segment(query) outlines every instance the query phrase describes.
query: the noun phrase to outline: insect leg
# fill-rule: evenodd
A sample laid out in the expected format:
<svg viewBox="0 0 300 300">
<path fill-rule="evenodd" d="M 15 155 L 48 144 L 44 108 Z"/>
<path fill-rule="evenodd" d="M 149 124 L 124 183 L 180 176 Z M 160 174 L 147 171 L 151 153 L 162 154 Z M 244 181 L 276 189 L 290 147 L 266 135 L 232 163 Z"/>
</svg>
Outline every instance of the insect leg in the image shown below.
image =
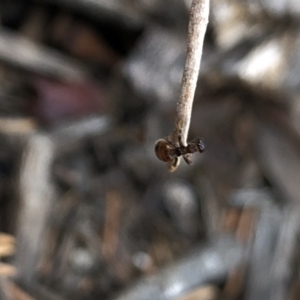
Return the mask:
<svg viewBox="0 0 300 300">
<path fill-rule="evenodd" d="M 188 153 L 188 154 L 183 155 L 183 158 L 188 165 L 192 165 L 193 163 L 191 159 L 191 154 Z"/>
</svg>

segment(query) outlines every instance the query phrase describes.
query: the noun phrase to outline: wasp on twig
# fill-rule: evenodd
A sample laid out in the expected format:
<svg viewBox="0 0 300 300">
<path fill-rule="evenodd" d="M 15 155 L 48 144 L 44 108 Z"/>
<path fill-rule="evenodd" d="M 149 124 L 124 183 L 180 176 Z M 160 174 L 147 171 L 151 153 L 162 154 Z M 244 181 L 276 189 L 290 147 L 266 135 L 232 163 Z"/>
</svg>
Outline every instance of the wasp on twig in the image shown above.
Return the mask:
<svg viewBox="0 0 300 300">
<path fill-rule="evenodd" d="M 156 142 L 155 147 L 155 154 L 161 161 L 168 162 L 170 167 L 170 171 L 174 171 L 179 164 L 179 157 L 182 156 L 185 161 L 188 165 L 192 165 L 191 154 L 198 152 L 202 153 L 205 149 L 205 146 L 201 138 L 197 138 L 187 143 L 187 146 L 183 145 L 180 135 L 178 139 L 178 144 L 172 143 L 169 138 L 160 139 Z"/>
</svg>

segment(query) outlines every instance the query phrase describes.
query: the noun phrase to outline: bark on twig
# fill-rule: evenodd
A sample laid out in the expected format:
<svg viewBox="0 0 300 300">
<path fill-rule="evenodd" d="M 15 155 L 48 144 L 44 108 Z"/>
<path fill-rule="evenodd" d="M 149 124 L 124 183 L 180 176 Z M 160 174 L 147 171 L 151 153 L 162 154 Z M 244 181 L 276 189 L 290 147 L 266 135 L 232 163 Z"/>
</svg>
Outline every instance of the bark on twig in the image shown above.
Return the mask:
<svg viewBox="0 0 300 300">
<path fill-rule="evenodd" d="M 177 113 L 173 132 L 164 140 L 157 140 L 155 148 L 156 154 L 159 159 L 167 162 L 169 171 L 173 171 L 178 167 L 180 160 L 179 156 L 182 156 L 188 164 L 191 164 L 190 155 L 195 152 L 186 147 L 188 146 L 187 140 L 190 123 L 193 102 L 198 78 L 202 53 L 203 44 L 209 16 L 209 0 L 193 0 L 191 7 L 188 36 L 186 60 L 182 80 L 180 96 L 177 105 Z M 196 150 L 203 153 L 204 147 L 203 142 L 199 138 L 192 143 L 196 143 Z M 178 144 L 178 148 L 174 150 L 171 148 L 177 147 Z"/>
<path fill-rule="evenodd" d="M 182 142 L 186 147 L 187 143 L 187 139 L 190 123 L 192 108 L 197 81 L 200 68 L 200 64 L 202 55 L 202 51 L 205 34 L 208 22 L 209 12 L 209 0 L 193 0 L 191 8 L 188 35 L 187 51 L 184 71 L 183 75 L 180 96 L 177 105 L 177 113 L 174 130 L 171 136 L 171 141 L 176 144 L 180 135 Z"/>
</svg>

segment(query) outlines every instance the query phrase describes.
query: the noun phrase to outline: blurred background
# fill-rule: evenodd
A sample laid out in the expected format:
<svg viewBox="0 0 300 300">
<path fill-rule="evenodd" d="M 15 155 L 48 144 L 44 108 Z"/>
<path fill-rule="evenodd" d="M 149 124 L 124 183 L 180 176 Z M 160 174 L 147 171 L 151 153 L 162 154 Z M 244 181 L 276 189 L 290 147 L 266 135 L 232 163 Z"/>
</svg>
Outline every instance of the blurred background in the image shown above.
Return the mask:
<svg viewBox="0 0 300 300">
<path fill-rule="evenodd" d="M 193 156 L 194 165 L 190 167 L 182 163 L 176 172 L 168 173 L 166 166 L 154 156 L 154 142 L 172 131 L 184 62 L 190 0 L 1 0 L 0 8 L 0 300 L 202 300 L 286 300 L 300 299 L 299 215 L 300 206 L 300 3 L 296 0 L 211 0 L 210 19 L 206 35 L 189 139 L 204 136 L 206 152 Z"/>
</svg>

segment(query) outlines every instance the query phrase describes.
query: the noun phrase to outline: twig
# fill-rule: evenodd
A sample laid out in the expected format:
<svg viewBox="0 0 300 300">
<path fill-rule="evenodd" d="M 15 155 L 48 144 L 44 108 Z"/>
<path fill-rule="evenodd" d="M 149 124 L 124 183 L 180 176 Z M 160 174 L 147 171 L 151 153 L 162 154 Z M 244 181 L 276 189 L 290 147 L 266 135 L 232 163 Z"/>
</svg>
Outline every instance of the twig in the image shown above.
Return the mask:
<svg viewBox="0 0 300 300">
<path fill-rule="evenodd" d="M 173 145 L 177 145 L 179 140 L 183 147 L 188 147 L 187 140 L 190 123 L 193 102 L 199 73 L 202 54 L 203 43 L 208 22 L 209 12 L 209 0 L 193 0 L 191 7 L 188 35 L 187 50 L 185 66 L 182 81 L 180 96 L 177 105 L 177 114 L 174 129 L 171 135 L 166 140 L 170 141 Z M 178 160 L 169 162 L 169 170 L 173 171 L 177 168 L 179 160 Z"/>
<path fill-rule="evenodd" d="M 209 0 L 194 0 L 191 7 L 189 28 L 188 33 L 187 53 L 184 71 L 182 81 L 181 91 L 177 107 L 177 116 L 174 130 L 171 136 L 171 141 L 175 144 L 178 140 L 178 136 L 181 136 L 182 143 L 186 146 L 187 142 L 188 130 L 189 130 L 192 107 L 197 82 L 202 54 L 203 43 L 208 21 L 209 11 Z"/>
<path fill-rule="evenodd" d="M 240 244 L 231 235 L 222 235 L 224 236 L 213 237 L 209 242 L 194 250 L 183 258 L 168 266 L 153 275 L 140 280 L 123 292 L 113 300 L 137 300 L 141 299 L 148 300 L 166 300 L 177 299 L 196 287 L 202 286 L 205 284 L 218 284 L 224 281 L 230 271 L 231 271 L 240 263 L 246 259 L 247 250 L 245 246 Z"/>
<path fill-rule="evenodd" d="M 91 17 L 110 19 L 117 17 L 119 21 L 123 23 L 127 26 L 135 28 L 143 25 L 145 21 L 145 17 L 142 9 L 137 5 L 127 5 L 126 1 L 112 0 L 107 1 L 107 0 L 49 0 L 39 0 L 39 2 L 44 2 L 61 6 L 62 7 L 70 8 L 75 11 L 85 12 L 84 13 Z"/>
<path fill-rule="evenodd" d="M 24 156 L 23 164 L 21 168 L 20 181 L 20 210 L 19 223 L 17 237 L 18 243 L 16 248 L 15 265 L 18 271 L 18 279 L 23 282 L 31 282 L 35 274 L 42 250 L 43 245 L 42 241 L 45 230 L 50 209 L 55 198 L 55 189 L 51 180 L 51 168 L 55 152 L 53 141 L 46 134 L 38 133 L 28 139 L 28 146 Z"/>
<path fill-rule="evenodd" d="M 93 136 L 105 133 L 110 127 L 111 119 L 105 116 L 99 117 L 95 116 L 66 125 L 55 128 L 50 132 L 40 132 L 38 131 L 29 137 L 27 149 L 24 154 L 23 163 L 21 167 L 19 183 L 20 197 L 20 212 L 17 236 L 18 242 L 16 246 L 15 265 L 18 272 L 17 277 L 18 281 L 24 285 L 38 289 L 36 292 L 44 295 L 40 299 L 53 299 L 57 300 L 62 299 L 55 296 L 46 296 L 43 294 L 52 294 L 48 291 L 38 286 L 35 278 L 39 265 L 45 261 L 42 256 L 45 245 L 42 241 L 44 236 L 49 214 L 56 198 L 56 190 L 51 177 L 51 170 L 54 158 L 59 154 L 68 149 L 77 142 L 83 141 L 88 136 Z M 71 238 L 75 235 L 66 235 L 71 237 L 64 242 L 64 246 L 61 255 L 58 255 L 59 264 L 55 264 L 55 275 L 57 276 L 63 272 L 65 264 L 61 263 L 69 260 L 63 260 L 64 256 L 67 251 Z M 71 221 L 71 228 L 74 232 L 74 225 Z M 79 185 L 84 186 L 81 182 Z"/>
<path fill-rule="evenodd" d="M 178 299 L 183 300 L 196 300 L 194 299 L 201 300 L 213 300 L 218 298 L 219 291 L 217 287 L 213 285 L 204 285 L 183 296 Z"/>
<path fill-rule="evenodd" d="M 17 68 L 38 74 L 47 76 L 64 81 L 80 81 L 88 78 L 89 74 L 87 68 L 78 61 L 71 58 L 59 52 L 33 42 L 28 39 L 23 37 L 8 30 L 0 29 L 0 62 L 4 62 Z"/>
<path fill-rule="evenodd" d="M 116 252 L 119 236 L 119 226 L 121 207 L 122 202 L 119 193 L 115 191 L 108 191 L 106 198 L 106 215 L 104 228 L 103 239 L 103 244 L 102 253 L 105 259 L 110 260 L 114 259 Z"/>
</svg>

